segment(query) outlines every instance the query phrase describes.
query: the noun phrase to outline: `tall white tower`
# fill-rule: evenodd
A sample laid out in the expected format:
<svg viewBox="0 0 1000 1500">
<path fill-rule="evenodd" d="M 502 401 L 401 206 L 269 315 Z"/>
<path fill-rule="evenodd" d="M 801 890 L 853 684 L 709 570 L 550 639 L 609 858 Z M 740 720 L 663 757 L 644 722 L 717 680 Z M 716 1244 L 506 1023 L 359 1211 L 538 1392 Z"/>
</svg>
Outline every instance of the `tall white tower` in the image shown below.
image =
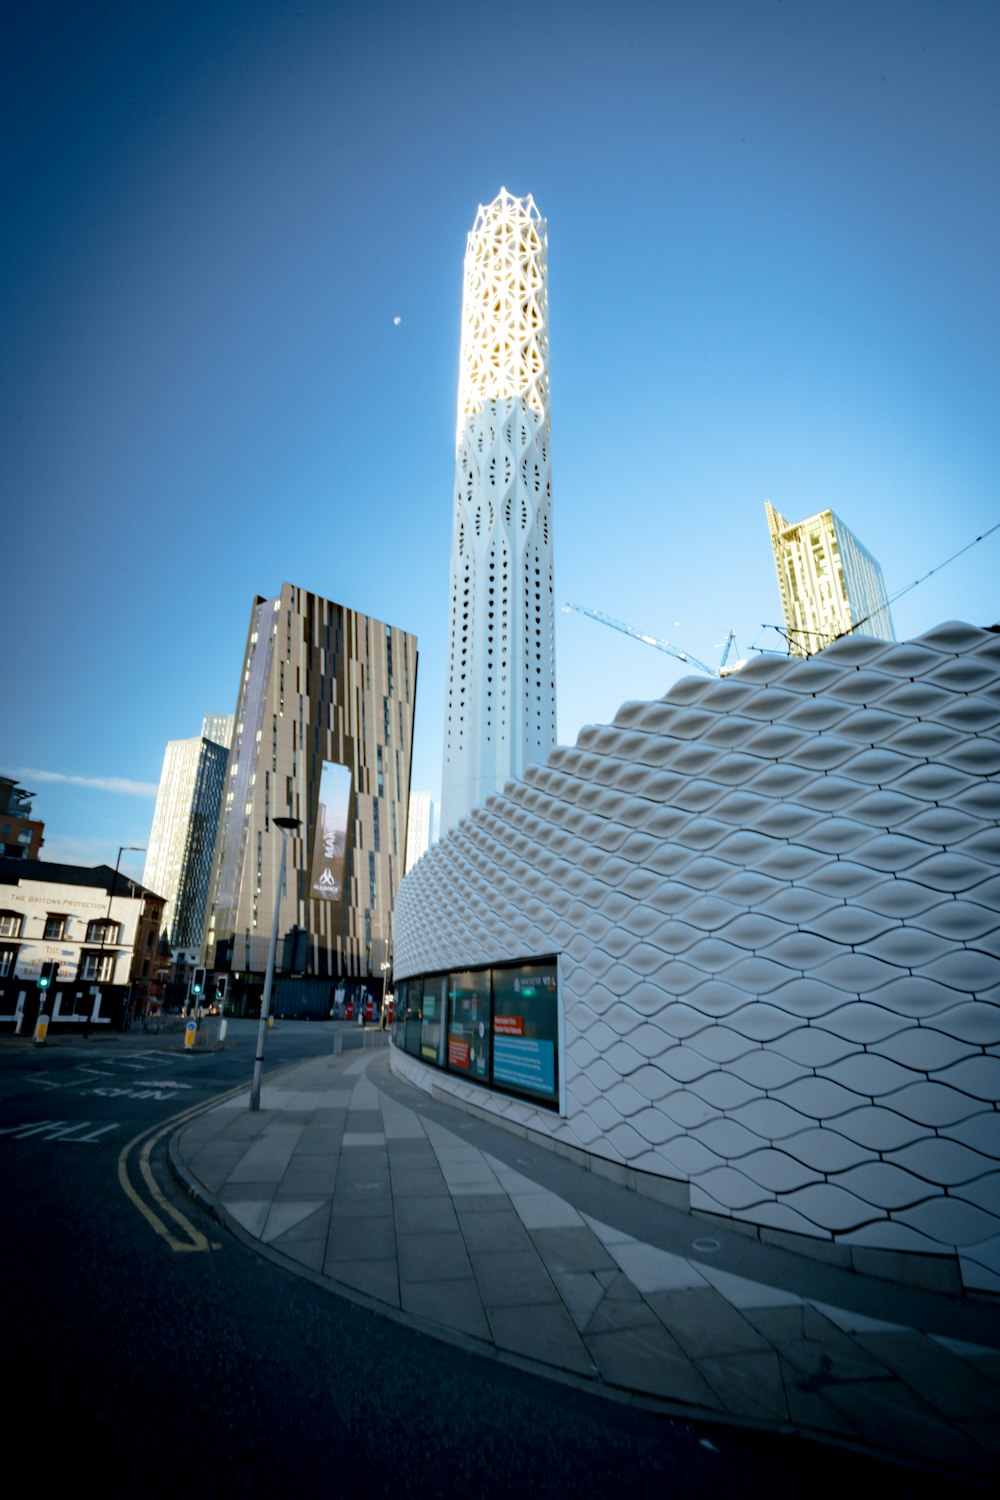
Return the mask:
<svg viewBox="0 0 1000 1500">
<path fill-rule="evenodd" d="M 494 202 L 478 211 L 465 256 L 451 576 L 450 623 L 441 820 L 442 833 L 529 764 L 544 761 L 555 742 L 555 653 L 550 463 L 546 225 L 530 195 L 520 200 L 502 188 Z"/>
</svg>

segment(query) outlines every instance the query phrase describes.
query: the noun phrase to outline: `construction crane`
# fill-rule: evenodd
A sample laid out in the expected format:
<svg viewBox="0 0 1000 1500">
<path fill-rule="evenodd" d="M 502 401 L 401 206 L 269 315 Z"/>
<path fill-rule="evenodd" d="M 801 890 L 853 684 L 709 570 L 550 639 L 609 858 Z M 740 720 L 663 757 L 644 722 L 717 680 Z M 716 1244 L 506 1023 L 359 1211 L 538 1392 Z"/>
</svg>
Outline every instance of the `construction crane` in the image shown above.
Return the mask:
<svg viewBox="0 0 1000 1500">
<path fill-rule="evenodd" d="M 721 678 L 736 672 L 746 665 L 747 658 L 741 656 L 736 641 L 735 629 L 730 629 L 723 645 L 723 651 L 717 675 Z M 736 659 L 731 665 L 727 665 L 730 653 L 735 645 Z"/>
<path fill-rule="evenodd" d="M 568 602 L 563 607 L 564 612 L 575 611 L 591 618 L 670 655 L 682 663 L 694 667 L 712 677 L 725 677 L 745 666 L 745 660 L 739 657 L 739 650 L 737 645 L 737 659 L 731 666 L 727 665 L 731 651 L 735 643 L 735 630 L 730 630 L 723 647 L 723 654 L 718 668 L 712 668 L 688 652 L 684 651 L 667 641 L 658 639 L 603 612 Z"/>
</svg>

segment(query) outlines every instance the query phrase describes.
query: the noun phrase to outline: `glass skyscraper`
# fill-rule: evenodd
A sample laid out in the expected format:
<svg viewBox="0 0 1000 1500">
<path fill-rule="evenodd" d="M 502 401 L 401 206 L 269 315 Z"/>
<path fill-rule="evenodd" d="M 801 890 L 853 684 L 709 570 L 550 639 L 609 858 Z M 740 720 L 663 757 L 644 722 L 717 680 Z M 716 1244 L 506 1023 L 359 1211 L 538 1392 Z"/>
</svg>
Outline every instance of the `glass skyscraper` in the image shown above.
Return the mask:
<svg viewBox="0 0 1000 1500">
<path fill-rule="evenodd" d="M 225 779 L 229 747 L 205 736 L 167 742 L 143 875 L 143 885 L 166 899 L 166 929 L 171 950 L 197 952 L 200 948 L 209 888 L 217 826 Z"/>
</svg>

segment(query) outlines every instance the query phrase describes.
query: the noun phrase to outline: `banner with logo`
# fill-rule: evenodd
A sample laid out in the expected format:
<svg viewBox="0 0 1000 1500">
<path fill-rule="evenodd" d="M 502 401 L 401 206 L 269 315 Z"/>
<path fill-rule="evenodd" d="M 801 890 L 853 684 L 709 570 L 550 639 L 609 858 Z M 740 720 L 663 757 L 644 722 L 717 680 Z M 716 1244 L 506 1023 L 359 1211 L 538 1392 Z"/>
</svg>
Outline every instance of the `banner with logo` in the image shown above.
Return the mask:
<svg viewBox="0 0 1000 1500">
<path fill-rule="evenodd" d="M 313 898 L 335 901 L 343 901 L 352 782 L 352 771 L 343 764 L 324 762 L 321 774 L 318 811 L 310 887 Z"/>
</svg>

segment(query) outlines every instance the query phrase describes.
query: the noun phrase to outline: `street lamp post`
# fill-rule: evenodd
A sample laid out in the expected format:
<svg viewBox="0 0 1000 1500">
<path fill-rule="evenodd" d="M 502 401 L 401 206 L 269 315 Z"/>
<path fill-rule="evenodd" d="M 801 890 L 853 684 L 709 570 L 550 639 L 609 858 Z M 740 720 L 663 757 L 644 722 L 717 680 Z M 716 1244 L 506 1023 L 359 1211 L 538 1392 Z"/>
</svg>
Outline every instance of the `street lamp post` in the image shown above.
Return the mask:
<svg viewBox="0 0 1000 1500">
<path fill-rule="evenodd" d="M 284 881 L 287 835 L 299 827 L 301 820 L 288 817 L 278 817 L 271 820 L 281 829 L 282 838 L 280 862 L 262 1002 L 255 1060 L 251 1087 L 249 1107 L 251 1111 L 259 1111 L 265 1037 L 272 990 L 282 890 Z"/>
<path fill-rule="evenodd" d="M 379 1017 L 381 1031 L 387 1030 L 387 1009 L 389 990 L 389 976 L 391 968 L 391 963 L 388 959 L 380 962 L 380 969 L 382 973 L 383 989 Z"/>
</svg>

